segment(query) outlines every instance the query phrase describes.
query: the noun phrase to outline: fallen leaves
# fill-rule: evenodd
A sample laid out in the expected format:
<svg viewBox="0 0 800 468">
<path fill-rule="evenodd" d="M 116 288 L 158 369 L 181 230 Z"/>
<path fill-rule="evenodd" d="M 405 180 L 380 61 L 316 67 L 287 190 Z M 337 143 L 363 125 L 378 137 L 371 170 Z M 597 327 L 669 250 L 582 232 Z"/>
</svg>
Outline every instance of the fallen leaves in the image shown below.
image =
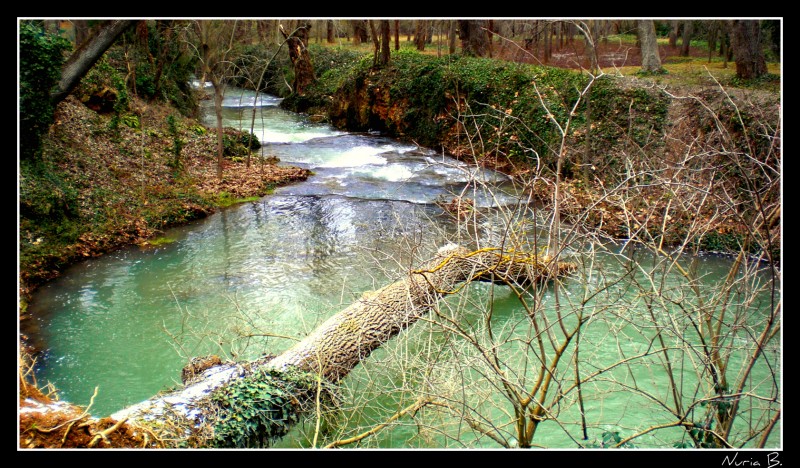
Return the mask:
<svg viewBox="0 0 800 468">
<path fill-rule="evenodd" d="M 142 244 L 167 227 L 205 216 L 215 210 L 215 202 L 222 194 L 233 199 L 265 195 L 279 185 L 308 178 L 309 170 L 275 164 L 252 153 L 250 167 L 244 162 L 225 161 L 223 179 L 217 177 L 217 139 L 214 131 L 199 132 L 197 120 L 182 117 L 171 107 L 154 103 L 145 105 L 134 98 L 132 105 L 139 115 L 140 128 L 136 129 L 123 125 L 114 126 L 110 115 L 98 115 L 71 96 L 58 105 L 55 117 L 57 124 L 50 128 L 45 146 L 44 159 L 51 165 L 61 184 L 73 197 L 63 196 L 63 203 L 72 212 L 62 219 L 20 219 L 20 238 L 27 241 L 20 243 L 20 290 L 31 291 L 40 284 L 58 275 L 58 271 L 77 261 L 98 256 L 128 244 Z M 180 154 L 180 169 L 174 169 L 173 137 L 168 128 L 168 120 L 177 121 L 178 137 L 184 141 Z M 20 184 L 36 184 L 27 173 L 20 173 Z"/>
</svg>

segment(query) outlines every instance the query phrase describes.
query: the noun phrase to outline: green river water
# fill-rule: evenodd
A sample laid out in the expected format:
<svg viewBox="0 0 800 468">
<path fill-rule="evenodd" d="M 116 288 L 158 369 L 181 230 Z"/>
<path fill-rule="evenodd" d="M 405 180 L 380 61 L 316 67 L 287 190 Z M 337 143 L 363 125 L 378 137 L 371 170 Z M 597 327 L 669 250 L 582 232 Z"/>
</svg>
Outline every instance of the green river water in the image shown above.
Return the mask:
<svg viewBox="0 0 800 468">
<path fill-rule="evenodd" d="M 311 168 L 315 173 L 308 181 L 281 188 L 260 200 L 221 210 L 208 218 L 167 232 L 175 241 L 155 248 L 132 247 L 78 264 L 38 291 L 29 309 L 37 321 L 31 337 L 45 349 L 35 370 L 39 382 L 51 381 L 67 401 L 87 405 L 95 387 L 99 388 L 90 412 L 101 417 L 180 384 L 180 371 L 190 357 L 215 353 L 226 359 L 253 359 L 265 353 L 277 354 L 366 291 L 378 289 L 449 242 L 469 243 L 475 231 L 460 229 L 434 202 L 468 190 L 484 217 L 478 230 L 485 244 L 501 238 L 508 223 L 502 215 L 519 200 L 507 176 L 475 169 L 433 151 L 371 134 L 347 134 L 277 108 L 278 98 L 229 89 L 225 104 L 226 125 L 248 128 L 253 102 L 259 111 L 255 132 L 264 143 L 264 153 L 278 156 L 283 163 Z M 547 399 L 561 391 L 565 394 L 538 429 L 533 444 L 561 449 L 596 444 L 615 432 L 624 437 L 675 420 L 668 409 L 676 406 L 664 366 L 667 355 L 684 408 L 713 393 L 696 330 L 696 314 L 708 309 L 731 265 L 730 259 L 710 255 L 680 261 L 685 266 L 694 263 L 700 282 L 696 291 L 662 258 L 632 253 L 630 248 L 578 242 L 566 253 L 580 263 L 579 272 L 556 291 L 552 285 L 540 288 L 526 303 L 543 318 L 545 344 L 540 349 L 529 313 L 509 286 L 475 284 L 443 301 L 438 311 L 375 352 L 342 381 L 339 412 L 319 429 L 313 416 L 296 427 L 277 447 L 307 447 L 364 432 L 422 396 L 432 396 L 442 405 L 426 407 L 362 442 L 362 447 L 500 447 L 497 441 L 471 428 L 464 413 L 500 439 L 514 445 L 513 411 L 497 375 L 474 345 L 442 325 L 450 318 L 486 350 L 495 350 L 504 376 L 522 388 L 530 388 L 539 376 L 542 349 L 548 363 L 555 352 L 548 339 L 564 340 L 560 325 L 575 325 L 578 312 L 587 317 L 579 338 L 578 373 L 583 378 L 614 363 L 621 363 L 583 383 L 580 392 L 588 438 L 584 439 L 574 363 L 575 341 L 566 351 Z M 771 277 L 753 265 L 730 295 L 724 343 L 731 351 L 728 379 L 735 382 L 780 291 L 770 291 Z M 750 446 L 758 440 L 746 430 L 772 416 L 781 403 L 781 341 L 779 333 L 762 351 L 745 383 L 735 440 Z M 634 440 L 635 447 L 668 447 L 687 441 L 686 430 L 674 428 L 656 430 Z M 773 431 L 767 446 L 781 446 L 780 428 Z M 483 191 L 467 186 L 474 177 L 491 190 Z M 702 420 L 707 406 L 697 404 L 693 420 Z"/>
</svg>

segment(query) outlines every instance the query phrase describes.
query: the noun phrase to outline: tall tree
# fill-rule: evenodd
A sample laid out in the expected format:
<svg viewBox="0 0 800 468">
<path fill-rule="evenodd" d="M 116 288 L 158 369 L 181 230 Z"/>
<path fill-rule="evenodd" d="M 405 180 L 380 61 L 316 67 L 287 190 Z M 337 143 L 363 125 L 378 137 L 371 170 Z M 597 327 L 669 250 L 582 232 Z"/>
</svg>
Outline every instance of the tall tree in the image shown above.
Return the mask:
<svg viewBox="0 0 800 468">
<path fill-rule="evenodd" d="M 599 69 L 599 62 L 597 54 L 596 39 L 597 35 L 596 30 L 596 20 L 589 20 L 585 21 L 577 21 L 571 22 L 581 33 L 584 37 L 584 50 L 589 59 L 590 64 L 589 66 L 591 74 L 595 74 Z"/>
<path fill-rule="evenodd" d="M 216 119 L 217 139 L 217 176 L 221 181 L 223 174 L 224 136 L 222 110 L 222 102 L 227 78 L 232 61 L 228 57 L 232 50 L 237 21 L 215 20 L 199 20 L 194 22 L 194 31 L 198 40 L 198 47 L 203 74 L 201 82 L 210 81 L 214 89 L 214 106 Z"/>
<path fill-rule="evenodd" d="M 544 30 L 544 35 L 543 62 L 547 64 L 552 56 L 552 25 L 549 21 L 545 23 Z"/>
<path fill-rule="evenodd" d="M 42 136 L 46 135 L 54 117 L 55 104 L 50 97 L 50 91 L 60 77 L 59 69 L 64 60 L 63 53 L 70 48 L 70 42 L 56 33 L 45 33 L 41 24 L 30 21 L 21 21 L 19 27 L 19 141 L 20 159 L 25 160 L 35 159 L 40 155 Z"/>
<path fill-rule="evenodd" d="M 450 55 L 455 54 L 456 48 L 457 24 L 455 20 L 449 20 L 448 39 L 448 50 Z"/>
<path fill-rule="evenodd" d="M 678 20 L 672 20 L 669 22 L 670 26 L 670 31 L 668 37 L 668 41 L 669 47 L 673 48 L 677 47 L 677 40 L 680 24 Z"/>
<path fill-rule="evenodd" d="M 642 72 L 655 73 L 659 73 L 662 69 L 654 23 L 652 20 L 638 20 L 638 35 L 641 45 L 642 67 Z"/>
<path fill-rule="evenodd" d="M 683 23 L 682 45 L 681 43 L 680 56 L 685 57 L 689 57 L 689 50 L 691 41 L 694 31 L 694 21 L 688 20 Z"/>
<path fill-rule="evenodd" d="M 156 72 L 153 80 L 155 85 L 153 96 L 159 96 L 161 92 L 161 80 L 167 60 L 167 57 L 173 37 L 173 20 L 156 20 L 156 31 L 161 44 L 161 50 L 160 50 L 156 65 Z"/>
<path fill-rule="evenodd" d="M 380 50 L 381 46 L 380 43 L 380 39 L 375 27 L 373 20 L 367 20 L 368 25 L 370 30 L 370 35 L 372 39 L 374 47 L 373 56 L 373 66 L 377 68 L 380 64 Z"/>
<path fill-rule="evenodd" d="M 781 20 L 762 20 L 761 22 L 763 38 L 762 39 L 768 47 L 771 53 L 776 57 L 780 57 L 781 49 L 781 45 L 780 41 L 781 37 Z"/>
<path fill-rule="evenodd" d="M 299 95 L 303 94 L 307 86 L 315 80 L 313 65 L 307 48 L 309 35 L 311 27 L 310 21 L 301 20 L 293 31 L 288 34 L 281 24 L 280 30 L 286 41 L 288 46 L 290 59 L 293 65 L 294 74 L 293 87 L 293 92 Z"/>
<path fill-rule="evenodd" d="M 487 33 L 488 28 L 488 24 L 487 20 L 458 20 L 460 37 L 462 42 L 462 52 L 467 56 L 485 57 L 489 56 L 490 50 L 489 37 Z"/>
<path fill-rule="evenodd" d="M 415 29 L 414 40 L 416 48 L 420 51 L 424 51 L 426 42 L 427 21 L 423 20 L 415 20 Z"/>
<path fill-rule="evenodd" d="M 327 39 L 327 43 L 332 44 L 335 42 L 334 37 L 335 39 L 334 30 L 334 20 L 327 20 L 326 25 Z"/>
<path fill-rule="evenodd" d="M 400 24 L 399 20 L 394 20 L 394 47 L 396 51 L 400 49 L 399 39 L 400 33 Z"/>
<path fill-rule="evenodd" d="M 767 73 L 766 61 L 762 47 L 760 20 L 730 20 L 731 42 L 731 46 L 735 60 L 737 77 L 744 79 L 754 79 L 764 75 Z"/>
<path fill-rule="evenodd" d="M 364 42 L 368 40 L 367 26 L 365 20 L 351 20 L 351 26 L 353 30 L 353 45 L 357 46 Z"/>
<path fill-rule="evenodd" d="M 75 43 L 78 47 L 85 42 L 88 38 L 90 34 L 90 26 L 88 20 L 72 20 L 71 22 L 73 26 L 74 32 Z"/>
<path fill-rule="evenodd" d="M 380 65 L 384 66 L 389 64 L 390 60 L 390 25 L 389 20 L 380 20 L 381 38 L 381 42 Z"/>
<path fill-rule="evenodd" d="M 261 42 L 267 44 L 271 42 L 274 38 L 274 26 L 273 21 L 267 20 L 257 20 L 257 30 L 259 38 Z"/>
<path fill-rule="evenodd" d="M 719 21 L 710 21 L 707 26 L 707 32 L 708 54 L 708 63 L 710 63 L 714 52 L 716 51 L 716 46 L 719 35 L 720 30 Z"/>
<path fill-rule="evenodd" d="M 425 39 L 425 43 L 428 44 L 432 44 L 434 33 L 434 27 L 435 21 L 426 21 Z"/>
</svg>

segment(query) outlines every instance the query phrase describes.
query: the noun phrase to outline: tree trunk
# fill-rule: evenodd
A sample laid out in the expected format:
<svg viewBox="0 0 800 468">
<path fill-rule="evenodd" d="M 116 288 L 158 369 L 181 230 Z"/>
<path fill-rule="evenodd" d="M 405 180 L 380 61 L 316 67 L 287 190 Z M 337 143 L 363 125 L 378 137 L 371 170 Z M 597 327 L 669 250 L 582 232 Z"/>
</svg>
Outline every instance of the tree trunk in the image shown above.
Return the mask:
<svg viewBox="0 0 800 468">
<path fill-rule="evenodd" d="M 281 25 L 280 30 L 287 42 L 290 59 L 293 65 L 294 69 L 293 92 L 299 95 L 303 95 L 306 87 L 315 80 L 313 65 L 307 48 L 309 31 L 311 27 L 308 21 L 301 21 L 292 33 L 288 34 Z"/>
<path fill-rule="evenodd" d="M 216 119 L 217 135 L 217 178 L 222 181 L 223 171 L 224 149 L 224 135 L 222 110 L 223 92 L 222 85 L 213 73 L 209 75 L 214 89 L 214 106 Z"/>
<path fill-rule="evenodd" d="M 381 44 L 380 65 L 385 66 L 389 64 L 391 52 L 390 51 L 390 25 L 389 20 L 381 20 L 380 26 L 381 32 Z"/>
<path fill-rule="evenodd" d="M 684 21 L 684 27 L 682 37 L 682 42 L 681 47 L 680 56 L 685 57 L 689 57 L 689 51 L 691 40 L 694 30 L 694 24 L 692 20 Z"/>
<path fill-rule="evenodd" d="M 434 29 L 434 21 L 426 21 L 427 26 L 425 32 L 425 43 L 429 45 L 432 44 L 434 33 L 433 35 Z"/>
<path fill-rule="evenodd" d="M 736 65 L 736 73 L 738 78 L 745 79 L 754 79 L 762 76 L 767 73 L 767 69 L 766 62 L 762 48 L 761 37 L 761 29 L 759 20 L 730 20 L 731 42 L 731 47 Z"/>
<path fill-rule="evenodd" d="M 161 44 L 162 42 L 161 49 L 158 59 L 156 71 L 154 78 L 154 91 L 153 95 L 156 99 L 160 95 L 161 89 L 161 80 L 171 40 L 172 40 L 172 20 L 157 20 L 157 30 L 160 36 Z"/>
<path fill-rule="evenodd" d="M 359 31 L 360 26 L 359 25 L 360 21 L 355 20 L 351 20 L 351 26 L 353 30 L 353 45 L 355 46 L 359 46 L 361 42 L 361 35 Z"/>
<path fill-rule="evenodd" d="M 609 20 L 604 20 L 603 23 L 603 42 L 607 44 L 609 41 L 609 36 L 613 34 L 614 22 L 615 21 Z"/>
<path fill-rule="evenodd" d="M 380 39 L 375 28 L 373 20 L 367 20 L 368 25 L 370 30 L 370 34 L 372 38 L 374 48 L 373 55 L 373 67 L 376 67 L 380 65 Z"/>
<path fill-rule="evenodd" d="M 78 48 L 69 58 L 62 69 L 61 78 L 54 91 L 50 95 L 52 104 L 55 105 L 65 99 L 83 77 L 124 31 L 135 24 L 136 20 L 115 20 L 104 25 L 97 33 Z"/>
<path fill-rule="evenodd" d="M 395 51 L 398 51 L 400 48 L 399 40 L 400 34 L 399 20 L 394 20 L 394 45 Z"/>
<path fill-rule="evenodd" d="M 669 22 L 671 27 L 669 32 L 668 41 L 669 47 L 673 48 L 677 48 L 677 39 L 680 22 L 676 20 L 673 20 Z"/>
<path fill-rule="evenodd" d="M 549 21 L 545 23 L 544 32 L 543 57 L 543 62 L 548 64 L 552 56 L 552 25 Z"/>
<path fill-rule="evenodd" d="M 719 56 L 723 58 L 723 68 L 727 68 L 728 61 L 730 60 L 730 39 L 731 33 L 730 28 L 729 21 L 722 21 L 720 25 L 721 30 L 721 34 L 719 52 Z"/>
<path fill-rule="evenodd" d="M 468 56 L 485 57 L 489 56 L 489 45 L 488 36 L 486 31 L 487 27 L 487 20 L 458 20 L 463 54 Z"/>
<path fill-rule="evenodd" d="M 266 44 L 271 41 L 271 23 L 267 20 L 257 20 L 257 23 L 256 23 L 258 35 L 260 42 Z"/>
<path fill-rule="evenodd" d="M 716 50 L 716 46 L 719 29 L 719 21 L 711 21 L 708 27 L 707 33 L 708 53 L 708 63 L 711 63 L 711 61 L 713 54 Z"/>
<path fill-rule="evenodd" d="M 368 40 L 368 36 L 367 29 L 366 20 L 351 20 L 351 23 L 353 31 L 353 45 L 357 46 L 364 42 Z"/>
<path fill-rule="evenodd" d="M 652 20 L 638 20 L 638 27 L 639 39 L 641 43 L 642 71 L 649 73 L 659 73 L 662 69 L 659 53 L 654 23 Z"/>
<path fill-rule="evenodd" d="M 456 38 L 457 34 L 456 29 L 456 20 L 449 20 L 448 39 L 448 51 L 450 55 L 455 54 L 456 50 Z"/>
<path fill-rule="evenodd" d="M 327 43 L 332 44 L 335 42 L 335 38 L 334 31 L 335 33 L 334 25 L 334 21 L 332 20 L 327 20 L 326 26 L 327 38 Z"/>
<path fill-rule="evenodd" d="M 417 20 L 415 23 L 415 30 L 414 39 L 415 45 L 418 51 L 424 51 L 426 42 L 425 32 L 427 28 L 427 21 L 423 20 Z"/>
<path fill-rule="evenodd" d="M 72 23 L 74 30 L 75 43 L 76 49 L 80 47 L 89 37 L 90 31 L 88 24 L 88 20 L 73 20 Z"/>
<path fill-rule="evenodd" d="M 579 29 L 584 36 L 585 42 L 584 53 L 589 57 L 589 63 L 590 73 L 596 74 L 599 69 L 599 64 L 597 54 L 596 43 L 595 20 L 589 20 L 586 22 L 581 22 Z"/>
<path fill-rule="evenodd" d="M 767 45 L 771 53 L 774 57 L 781 57 L 781 20 L 762 20 L 762 31 L 765 37 L 761 37 Z"/>
<path fill-rule="evenodd" d="M 580 162 L 581 168 L 582 166 L 581 174 L 584 184 L 589 184 L 590 178 L 590 168 L 592 165 L 593 158 L 592 144 L 593 140 L 592 129 L 593 125 L 592 118 L 592 113 L 591 86 L 587 90 L 585 98 L 586 105 L 585 116 L 585 127 L 586 131 L 583 154 Z"/>
<path fill-rule="evenodd" d="M 494 20 L 489 19 L 491 20 L 487 20 L 486 28 L 486 32 L 485 32 L 488 44 L 488 57 L 493 57 L 493 38 L 495 34 L 495 29 Z"/>
<path fill-rule="evenodd" d="M 263 359 L 241 364 L 230 363 L 220 364 L 218 357 L 209 368 L 192 368 L 185 387 L 126 408 L 111 415 L 109 422 L 119 422 L 115 431 L 139 434 L 138 447 L 155 447 L 154 439 L 142 439 L 142 434 L 153 434 L 166 446 L 186 445 L 190 442 L 200 448 L 219 443 L 219 422 L 247 419 L 248 415 L 237 412 L 240 407 L 252 408 L 254 403 L 260 404 L 258 420 L 271 419 L 269 411 L 276 408 L 269 398 L 259 398 L 257 402 L 243 394 L 235 398 L 233 405 L 221 405 L 218 398 L 228 390 L 241 388 L 250 381 L 257 387 L 266 380 L 287 382 L 285 375 L 299 372 L 317 386 L 305 387 L 284 398 L 279 407 L 298 414 L 309 407 L 303 404 L 314 399 L 317 389 L 324 383 L 328 386 L 336 384 L 373 351 L 419 320 L 443 297 L 457 292 L 460 282 L 482 281 L 523 286 L 550 279 L 553 269 L 561 276 L 575 269 L 575 264 L 561 263 L 555 268 L 533 256 L 494 248 L 486 248 L 475 251 L 451 244 L 440 249 L 433 259 L 408 273 L 405 277 L 372 293 L 366 293 L 359 300 L 326 321 L 304 339 L 273 359 Z M 275 434 L 270 427 L 260 427 L 251 439 L 259 445 Z M 45 413 L 65 410 L 48 407 L 35 407 L 26 410 Z M 100 443 L 102 447 L 113 447 L 121 438 L 114 437 Z M 289 425 L 300 418 L 279 421 L 285 433 Z M 38 431 L 30 431 L 35 438 Z"/>
<path fill-rule="evenodd" d="M 565 25 L 562 23 L 560 23 L 557 30 L 557 46 L 559 50 L 564 46 Z"/>
</svg>

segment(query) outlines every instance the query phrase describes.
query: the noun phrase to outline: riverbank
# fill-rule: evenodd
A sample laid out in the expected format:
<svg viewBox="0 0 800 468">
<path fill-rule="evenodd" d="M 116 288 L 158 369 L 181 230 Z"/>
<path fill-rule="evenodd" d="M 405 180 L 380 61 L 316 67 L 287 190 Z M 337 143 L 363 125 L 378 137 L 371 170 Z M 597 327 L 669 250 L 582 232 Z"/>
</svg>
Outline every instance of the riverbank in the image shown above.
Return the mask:
<svg viewBox="0 0 800 468">
<path fill-rule="evenodd" d="M 251 190 L 268 191 L 273 182 L 265 181 L 265 173 L 273 173 L 264 160 L 247 171 L 237 155 L 226 162 L 225 174 L 236 172 L 236 176 L 216 179 L 213 137 L 209 142 L 195 141 L 195 137 L 208 137 L 209 132 L 190 120 L 179 120 L 166 114 L 145 117 L 150 110 L 143 103 L 134 103 L 132 115 L 124 117 L 128 123 L 113 125 L 114 120 L 99 119 L 78 107 L 59 112 L 54 132 L 66 146 L 60 151 L 69 152 L 76 147 L 93 155 L 74 159 L 57 151 L 46 153 L 48 163 L 58 165 L 57 180 L 47 182 L 63 191 L 43 200 L 62 204 L 55 209 L 33 204 L 35 197 L 26 198 L 28 214 L 62 216 L 60 226 L 70 227 L 77 220 L 102 226 L 110 225 L 119 228 L 77 237 L 86 242 L 86 250 L 107 239 L 110 244 L 127 235 L 135 244 L 152 242 L 138 217 L 156 233 L 170 223 L 205 215 L 204 202 L 215 206 L 247 197 Z M 507 171 L 520 180 L 530 182 L 529 188 L 539 199 L 548 202 L 558 198 L 563 219 L 580 228 L 610 234 L 609 226 L 624 227 L 615 237 L 625 237 L 654 246 L 668 245 L 666 234 L 674 232 L 673 227 L 681 222 L 693 235 L 717 232 L 725 219 L 744 219 L 745 210 L 738 212 L 736 202 L 727 204 L 717 192 L 712 195 L 714 203 L 706 204 L 699 194 L 712 192 L 706 188 L 717 182 L 726 189 L 736 189 L 736 184 L 725 185 L 716 160 L 709 167 L 703 159 L 707 153 L 695 154 L 691 149 L 700 139 L 693 125 L 680 126 L 692 117 L 691 107 L 679 111 L 671 106 L 668 117 L 675 118 L 675 127 L 667 125 L 662 130 L 676 141 L 665 141 L 657 153 L 647 154 L 642 144 L 618 137 L 624 144 L 613 148 L 624 156 L 625 168 L 617 167 L 600 157 L 595 161 L 603 163 L 600 176 L 592 166 L 588 177 L 583 178 L 582 166 L 572 165 L 569 179 L 560 181 L 547 170 L 537 171 L 530 165 L 516 165 Z M 21 440 L 22 446 L 58 446 L 58 436 L 39 442 L 28 436 L 37 432 L 34 427 L 68 427 L 64 436 L 83 410 L 75 408 L 60 419 L 27 420 L 20 425 L 30 429 Z M 502 162 L 503 152 L 478 152 L 462 143 L 462 158 L 486 165 L 492 160 Z M 46 403 L 47 398 L 35 389 L 27 389 L 21 377 L 20 407 L 35 410 L 36 404 L 23 397 L 27 395 Z M 585 146 L 574 144 L 564 154 L 572 161 L 579 161 Z M 672 152 L 693 157 L 670 160 L 671 166 L 659 166 L 657 161 Z M 706 128 L 701 144 L 717 145 L 716 137 L 725 137 Z M 80 446 L 92 443 L 86 440 L 74 441 L 60 439 L 61 446 Z M 148 171 L 144 167 L 156 159 L 167 169 Z M 622 180 L 604 179 L 602 170 L 619 176 L 624 170 L 626 175 Z M 175 221 L 169 221 L 169 207 L 182 207 Z M 107 136 L 119 149 L 96 145 Z M 508 117 L 518 114 L 514 107 L 498 109 Z M 86 205 L 94 208 L 94 218 L 82 217 Z M 94 430 L 114 432 L 106 420 Z M 769 216 L 766 232 L 773 228 L 778 217 Z M 131 440 L 132 446 L 148 446 L 146 440 Z M 30 243 L 35 246 L 46 242 L 43 235 Z M 126 202 L 137 210 L 125 216 Z M 129 181 L 126 186 L 117 186 L 114 178 Z M 729 151 L 724 156 L 742 168 Z M 103 168 L 110 164 L 114 169 L 108 172 Z M 587 134 L 584 141 L 595 143 Z M 167 122 L 159 128 L 155 121 Z M 93 133 L 97 138 L 82 139 Z M 685 172 L 680 165 L 690 164 Z M 266 245 L 282 245 L 278 241 Z M 366 82 L 374 88 L 376 82 Z"/>
<path fill-rule="evenodd" d="M 465 161 L 509 174 L 546 206 L 553 206 L 558 185 L 558 207 L 562 220 L 604 238 L 640 244 L 663 251 L 722 252 L 735 256 L 742 249 L 749 255 L 780 261 L 781 94 L 745 86 L 733 87 L 730 78 L 724 84 L 709 71 L 700 79 L 693 76 L 691 85 L 671 76 L 668 84 L 660 84 L 662 78 L 610 73 L 595 77 L 579 71 L 460 56 L 435 57 L 408 51 L 393 54 L 390 66 L 376 68 L 367 60 L 331 60 L 323 79 L 309 87 L 304 96 L 290 96 L 281 104 L 289 110 L 308 113 L 348 131 L 373 131 L 435 149 Z"/>
<path fill-rule="evenodd" d="M 46 137 L 42 161 L 37 164 L 21 164 L 19 186 L 20 220 L 19 263 L 20 319 L 26 320 L 25 301 L 38 286 L 57 276 L 68 266 L 84 259 L 98 256 L 131 244 L 146 246 L 167 228 L 209 215 L 217 209 L 237 202 L 268 194 L 275 187 L 307 178 L 310 173 L 306 169 L 284 166 L 253 156 L 249 168 L 244 148 L 232 145 L 225 160 L 222 180 L 217 177 L 216 132 L 164 105 L 135 100 L 122 122 L 112 114 L 98 114 L 71 96 L 57 107 L 54 124 Z M 237 132 L 227 128 L 228 141 L 236 141 Z M 176 159 L 176 141 L 179 149 Z"/>
<path fill-rule="evenodd" d="M 587 77 L 574 71 L 463 57 L 431 57 L 404 50 L 392 56 L 392 65 L 379 70 L 350 51 L 325 50 L 319 79 L 304 96 L 289 96 L 281 105 L 291 110 L 314 114 L 338 127 L 353 131 L 378 130 L 386 135 L 436 149 L 476 165 L 490 167 L 515 177 L 542 204 L 553 204 L 556 185 L 559 189 L 559 210 L 564 221 L 604 237 L 653 245 L 667 250 L 678 244 L 695 251 L 738 252 L 742 247 L 755 256 L 767 249 L 775 262 L 780 256 L 780 111 L 780 95 L 745 89 L 724 89 L 712 79 L 693 88 L 659 87 L 652 80 L 607 75 L 587 88 Z M 308 171 L 280 166 L 255 158 L 249 168 L 235 133 L 227 136 L 224 178 L 216 178 L 216 133 L 162 105 L 134 99 L 125 113 L 98 114 L 71 97 L 58 106 L 55 122 L 46 138 L 41 163 L 20 163 L 19 312 L 24 321 L 26 298 L 38 286 L 55 277 L 70 264 L 132 244 L 147 245 L 165 229 L 208 215 L 219 207 L 268 193 L 275 186 L 307 178 Z M 560 155 L 562 160 L 558 183 L 555 174 Z"/>
</svg>

